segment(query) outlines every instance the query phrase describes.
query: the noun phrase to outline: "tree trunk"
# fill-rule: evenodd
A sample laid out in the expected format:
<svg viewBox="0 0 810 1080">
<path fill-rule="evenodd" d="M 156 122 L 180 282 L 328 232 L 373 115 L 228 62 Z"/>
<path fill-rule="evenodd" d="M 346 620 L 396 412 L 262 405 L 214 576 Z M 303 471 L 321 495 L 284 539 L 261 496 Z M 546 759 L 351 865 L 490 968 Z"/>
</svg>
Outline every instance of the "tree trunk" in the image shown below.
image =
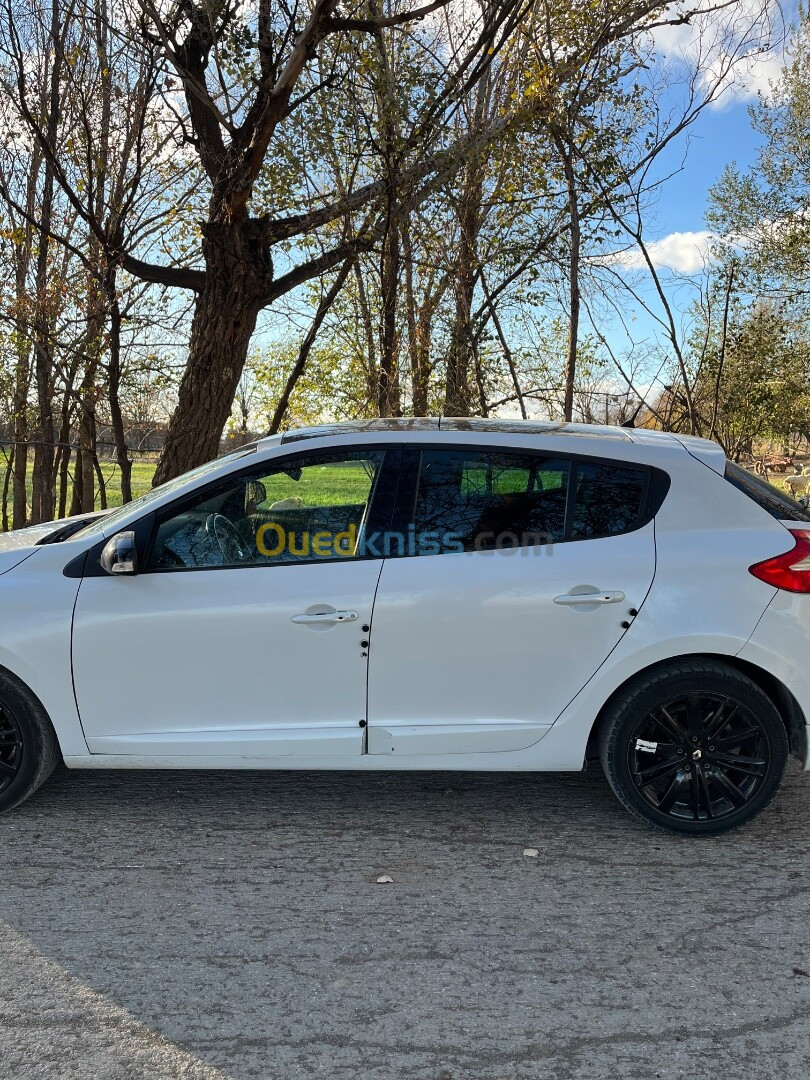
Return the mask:
<svg viewBox="0 0 810 1080">
<path fill-rule="evenodd" d="M 427 416 L 429 411 L 430 348 L 431 342 L 432 315 L 436 301 L 430 289 L 423 290 L 421 309 L 417 304 L 414 276 L 414 259 L 410 225 L 406 217 L 402 232 L 406 315 L 408 330 L 408 349 L 410 368 L 412 407 L 414 416 Z"/>
<path fill-rule="evenodd" d="M 478 277 L 477 262 L 478 235 L 481 227 L 481 206 L 483 191 L 483 169 L 481 161 L 473 160 L 467 166 L 461 202 L 458 211 L 459 233 L 459 249 L 455 271 L 455 312 L 447 360 L 444 416 L 469 416 L 472 412 L 472 393 L 469 375 L 474 372 L 480 395 L 482 394 L 482 382 L 478 364 L 475 337 L 471 323 L 472 305 Z"/>
<path fill-rule="evenodd" d="M 28 328 L 25 318 L 20 316 L 16 329 L 17 354 L 15 364 L 14 387 L 12 405 L 12 439 L 13 465 L 9 462 L 9 468 L 13 467 L 12 486 L 12 524 L 15 529 L 25 527 L 28 519 L 28 504 L 27 491 L 29 420 L 28 404 L 31 376 L 31 348 Z M 25 250 L 18 253 L 17 266 L 17 309 L 22 312 L 27 299 L 26 276 L 31 253 L 30 240 L 27 236 Z M 30 235 L 30 224 L 27 230 Z"/>
<path fill-rule="evenodd" d="M 0 522 L 0 528 L 4 532 L 9 531 L 8 502 L 8 497 L 10 482 L 14 465 L 14 446 L 12 445 L 9 455 L 5 459 L 5 473 L 3 482 L 2 499 L 2 510 Z"/>
<path fill-rule="evenodd" d="M 357 297 L 366 348 L 364 367 L 366 382 L 366 394 L 369 405 L 376 400 L 378 387 L 377 374 L 378 369 L 377 360 L 377 349 L 371 310 L 363 276 L 363 272 L 360 260 L 354 263 L 354 272 L 357 289 Z"/>
<path fill-rule="evenodd" d="M 28 434 L 27 395 L 28 391 L 27 378 L 27 358 L 18 360 L 17 380 L 15 384 L 13 429 L 13 478 L 12 511 L 14 528 L 22 528 L 27 524 L 28 510 L 27 494 L 28 448 L 27 438 Z M 25 369 L 25 380 L 21 377 L 23 365 Z"/>
<path fill-rule="evenodd" d="M 395 417 L 401 415 L 399 375 L 399 354 L 400 338 L 397 328 L 398 289 L 401 269 L 400 238 L 399 229 L 391 214 L 387 236 L 384 241 L 380 267 L 382 316 L 381 323 L 380 362 L 378 393 L 378 416 L 383 417 Z"/>
<path fill-rule="evenodd" d="M 473 300 L 478 279 L 478 237 L 482 225 L 485 159 L 474 152 L 468 155 L 457 212 L 459 231 L 459 248 L 455 272 L 455 312 L 447 360 L 444 416 L 467 416 L 472 414 L 472 390 L 469 373 L 473 372 L 479 396 L 479 409 L 486 411 L 485 392 L 476 341 L 471 321 Z M 491 84 L 491 69 L 487 68 L 477 85 L 469 125 L 473 132 L 479 132 L 485 124 L 489 103 Z"/>
<path fill-rule="evenodd" d="M 570 423 L 573 418 L 573 406 L 576 377 L 581 300 L 580 289 L 581 229 L 576 175 L 574 170 L 572 153 L 569 147 L 560 136 L 555 136 L 555 141 L 562 163 L 566 181 L 570 229 L 569 234 L 569 325 L 568 344 L 564 378 L 563 420 Z"/>
<path fill-rule="evenodd" d="M 114 269 L 109 269 L 105 278 L 105 289 L 110 320 L 108 382 L 108 398 L 117 463 L 120 470 L 122 503 L 126 504 L 132 500 L 132 489 L 131 484 L 132 464 L 127 447 L 125 430 L 119 395 L 121 378 L 120 344 L 121 312 L 117 293 Z"/>
<path fill-rule="evenodd" d="M 470 323 L 473 297 L 475 288 L 474 251 L 475 238 L 477 234 L 476 215 L 474 211 L 463 216 L 461 226 L 461 242 L 456 277 L 456 293 L 455 312 L 447 360 L 444 416 L 467 416 L 472 414 L 472 399 L 470 383 L 470 372 L 475 364 L 472 329 Z"/>
<path fill-rule="evenodd" d="M 34 325 L 34 370 L 38 415 L 34 453 L 31 524 L 53 519 L 55 500 L 53 466 L 54 460 L 53 376 L 54 368 L 49 271 L 50 235 L 52 224 L 55 176 L 50 154 L 45 163 L 39 224 Z M 54 48 L 48 87 L 48 121 L 46 139 L 52 153 L 56 152 L 59 120 L 62 56 L 59 48 Z M 52 0 L 50 35 L 52 43 L 60 42 L 60 5 L 58 0 Z"/>
<path fill-rule="evenodd" d="M 71 456 L 71 447 L 68 445 L 62 447 L 62 453 L 59 464 L 59 487 L 57 515 L 60 519 L 66 516 L 67 502 L 67 496 L 69 485 L 69 472 Z"/>
<path fill-rule="evenodd" d="M 153 481 L 156 487 L 217 456 L 222 432 L 228 419 L 247 355 L 267 280 L 267 270 L 257 249 L 249 243 L 245 230 L 238 224 L 231 226 L 207 226 L 203 245 L 206 258 L 205 284 L 196 301 L 186 370 L 180 385 L 177 407 L 169 425 L 165 444 Z"/>
<path fill-rule="evenodd" d="M 397 151 L 399 141 L 398 110 L 394 92 L 394 76 L 385 34 L 379 31 L 375 36 L 379 57 L 376 93 L 380 127 L 380 145 L 388 187 L 387 222 L 380 259 L 381 310 L 380 337 L 380 364 L 377 401 L 379 417 L 395 417 L 401 415 L 399 368 L 398 297 L 401 269 L 401 240 L 397 199 L 399 165 Z M 380 10 L 377 0 L 370 0 L 370 12 L 379 18 Z"/>
</svg>

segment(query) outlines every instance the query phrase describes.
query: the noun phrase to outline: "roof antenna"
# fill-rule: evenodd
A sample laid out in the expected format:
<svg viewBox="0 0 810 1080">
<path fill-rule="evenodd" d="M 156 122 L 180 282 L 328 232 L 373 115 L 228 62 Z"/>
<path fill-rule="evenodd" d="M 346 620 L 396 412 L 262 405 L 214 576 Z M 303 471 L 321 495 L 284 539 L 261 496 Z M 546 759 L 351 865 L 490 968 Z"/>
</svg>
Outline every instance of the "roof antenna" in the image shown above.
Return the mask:
<svg viewBox="0 0 810 1080">
<path fill-rule="evenodd" d="M 644 405 L 643 400 L 640 400 L 638 405 L 635 411 L 631 417 L 620 424 L 620 427 L 625 428 L 635 428 L 635 421 Z"/>
</svg>

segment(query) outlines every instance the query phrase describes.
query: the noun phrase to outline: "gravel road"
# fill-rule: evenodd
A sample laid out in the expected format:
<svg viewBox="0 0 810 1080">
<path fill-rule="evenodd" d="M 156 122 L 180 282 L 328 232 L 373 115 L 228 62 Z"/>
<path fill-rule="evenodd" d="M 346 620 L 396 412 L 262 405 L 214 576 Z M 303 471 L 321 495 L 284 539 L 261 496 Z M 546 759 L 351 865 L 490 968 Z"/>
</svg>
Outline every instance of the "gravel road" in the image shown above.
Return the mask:
<svg viewBox="0 0 810 1080">
<path fill-rule="evenodd" d="M 0 1072 L 9 1079 L 116 1080 L 129 1077 L 283 1080 L 309 1076 L 359 1080 L 452 1080 L 692 1078 L 805 1080 L 810 1073 L 810 913 L 808 903 L 810 780 L 792 767 L 777 802 L 751 826 L 724 838 L 696 841 L 655 834 L 634 823 L 615 802 L 598 768 L 583 775 L 198 773 L 58 773 L 30 803 L 0 819 L 2 951 L 0 969 Z"/>
</svg>

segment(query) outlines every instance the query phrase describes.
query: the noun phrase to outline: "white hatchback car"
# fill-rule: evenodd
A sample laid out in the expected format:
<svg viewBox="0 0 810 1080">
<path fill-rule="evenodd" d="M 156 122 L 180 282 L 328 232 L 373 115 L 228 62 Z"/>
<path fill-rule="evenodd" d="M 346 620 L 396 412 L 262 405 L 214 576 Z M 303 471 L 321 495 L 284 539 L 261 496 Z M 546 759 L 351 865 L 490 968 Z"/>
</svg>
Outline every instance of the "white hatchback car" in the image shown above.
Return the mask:
<svg viewBox="0 0 810 1080">
<path fill-rule="evenodd" d="M 711 442 L 643 430 L 509 421 L 416 419 L 338 424 L 277 435 L 206 465 L 91 523 L 6 535 L 0 547 L 0 809 L 19 804 L 43 782 L 60 756 L 70 768 L 578 770 L 597 756 L 623 806 L 651 825 L 691 834 L 719 833 L 754 816 L 776 793 L 790 751 L 807 764 L 810 695 L 810 517 L 799 505 L 731 463 Z"/>
</svg>

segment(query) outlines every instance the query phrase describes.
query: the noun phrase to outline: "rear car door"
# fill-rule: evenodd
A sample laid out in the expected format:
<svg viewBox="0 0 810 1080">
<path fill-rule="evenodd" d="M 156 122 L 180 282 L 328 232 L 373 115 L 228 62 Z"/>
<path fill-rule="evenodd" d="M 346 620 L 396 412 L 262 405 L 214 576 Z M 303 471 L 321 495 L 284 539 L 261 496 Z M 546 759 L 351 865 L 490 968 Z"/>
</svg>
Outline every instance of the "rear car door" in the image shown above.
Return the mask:
<svg viewBox="0 0 810 1080">
<path fill-rule="evenodd" d="M 444 446 L 404 451 L 397 518 L 405 543 L 384 562 L 374 608 L 369 679 L 369 753 L 417 755 L 495 752 L 521 749 L 538 741 L 629 629 L 650 588 L 655 570 L 654 514 L 669 484 L 666 476 L 644 466 L 538 452 Z"/>
</svg>

